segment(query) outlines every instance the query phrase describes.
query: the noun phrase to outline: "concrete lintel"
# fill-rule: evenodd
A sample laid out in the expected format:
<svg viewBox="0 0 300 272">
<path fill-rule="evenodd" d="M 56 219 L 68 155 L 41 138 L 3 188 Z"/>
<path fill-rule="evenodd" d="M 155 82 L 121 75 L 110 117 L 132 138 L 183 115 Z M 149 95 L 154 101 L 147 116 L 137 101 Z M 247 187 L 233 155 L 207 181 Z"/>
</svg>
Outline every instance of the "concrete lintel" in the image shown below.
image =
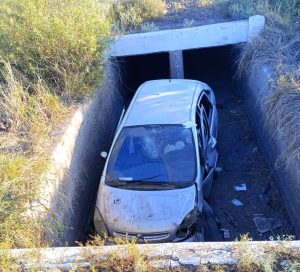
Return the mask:
<svg viewBox="0 0 300 272">
<path fill-rule="evenodd" d="M 178 243 L 150 244 L 138 245 L 138 251 L 140 255 L 148 255 L 151 265 L 166 268 L 182 266 L 187 265 L 195 267 L 204 266 L 209 264 L 216 265 L 234 265 L 239 261 L 240 255 L 247 247 L 247 252 L 253 256 L 252 260 L 258 258 L 265 258 L 265 250 L 271 247 L 281 249 L 288 248 L 299 252 L 300 246 L 300 241 L 279 242 L 269 241 L 263 242 L 222 242 L 198 243 L 194 242 L 190 243 Z M 86 247 L 66 247 L 39 249 L 17 249 L 9 251 L 0 251 L 1 255 L 9 256 L 14 260 L 15 264 L 28 270 L 36 268 L 41 269 L 63 269 L 68 271 L 80 268 L 89 268 L 93 261 L 100 262 L 106 260 L 109 254 L 117 254 L 121 257 L 126 257 L 128 253 L 128 247 L 124 245 L 122 246 Z"/>
<path fill-rule="evenodd" d="M 259 34 L 263 27 L 265 20 L 263 16 L 257 15 L 249 18 L 249 20 L 244 20 L 206 25 L 190 28 L 167 30 L 153 32 L 132 34 L 117 37 L 114 43 L 112 44 L 108 55 L 117 57 L 120 56 L 129 56 L 183 50 L 202 48 L 211 47 L 234 44 L 246 42 L 250 40 L 255 36 Z"/>
<path fill-rule="evenodd" d="M 183 79 L 184 77 L 184 72 L 183 57 L 182 50 L 178 50 L 176 51 L 171 51 L 169 52 L 170 70 L 170 78 L 173 79 Z"/>
<path fill-rule="evenodd" d="M 265 24 L 265 17 L 260 15 L 256 15 L 249 18 L 248 40 L 249 41 L 250 41 L 254 38 L 258 36 L 261 32 L 262 31 Z"/>
</svg>

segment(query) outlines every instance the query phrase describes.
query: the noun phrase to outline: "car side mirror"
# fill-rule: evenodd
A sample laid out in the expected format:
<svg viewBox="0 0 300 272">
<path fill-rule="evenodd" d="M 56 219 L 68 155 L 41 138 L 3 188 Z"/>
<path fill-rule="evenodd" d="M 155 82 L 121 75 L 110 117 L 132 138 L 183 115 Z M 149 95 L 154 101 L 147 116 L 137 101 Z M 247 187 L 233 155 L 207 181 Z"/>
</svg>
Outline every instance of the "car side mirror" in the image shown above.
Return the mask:
<svg viewBox="0 0 300 272">
<path fill-rule="evenodd" d="M 108 153 L 104 151 L 103 150 L 100 154 L 101 158 L 106 159 L 107 159 Z"/>
</svg>

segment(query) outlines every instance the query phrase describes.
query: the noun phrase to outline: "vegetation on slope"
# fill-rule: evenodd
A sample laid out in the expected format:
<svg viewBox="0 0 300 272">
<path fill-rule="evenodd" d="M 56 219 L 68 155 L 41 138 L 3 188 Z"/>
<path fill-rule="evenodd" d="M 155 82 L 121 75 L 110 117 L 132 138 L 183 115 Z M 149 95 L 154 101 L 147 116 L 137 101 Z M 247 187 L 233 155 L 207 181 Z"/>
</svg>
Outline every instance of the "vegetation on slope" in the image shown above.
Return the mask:
<svg viewBox="0 0 300 272">
<path fill-rule="evenodd" d="M 54 128 L 70 110 L 70 106 L 65 105 L 66 97 L 70 100 L 89 94 L 100 83 L 103 67 L 102 55 L 105 49 L 110 32 L 111 21 L 101 12 L 104 7 L 96 0 L 69 1 L 65 0 L 2 0 L 0 7 L 0 134 L 0 247 L 31 247 L 45 245 L 42 237 L 44 228 L 33 204 L 38 202 L 39 189 L 49 165 L 48 158 L 52 141 L 50 135 Z"/>
<path fill-rule="evenodd" d="M 50 135 L 57 126 L 71 111 L 74 103 L 91 95 L 104 78 L 104 57 L 107 46 L 112 36 L 112 28 L 115 20 L 121 21 L 122 25 L 128 24 L 138 24 L 145 18 L 159 17 L 164 7 L 164 2 L 160 0 L 154 1 L 140 0 L 118 1 L 113 4 L 107 1 L 91 0 L 2 0 L 0 7 L 0 248 L 46 246 L 43 236 L 44 231 L 56 226 L 51 226 L 42 220 L 36 206 L 39 201 L 39 190 L 43 180 L 47 178 L 45 174 L 49 168 L 49 157 L 53 140 Z M 123 20 L 124 12 L 128 18 Z"/>
<path fill-rule="evenodd" d="M 269 130 L 271 134 L 276 134 L 278 130 L 285 131 L 285 135 L 289 135 L 289 139 L 285 139 L 289 144 L 277 161 L 278 166 L 283 164 L 288 167 L 289 162 L 300 159 L 300 144 L 299 140 L 300 120 L 300 68 L 299 64 L 300 60 L 300 2 L 296 0 L 275 0 L 253 1 L 238 0 L 230 4 L 228 8 L 229 13 L 235 18 L 242 18 L 256 14 L 262 14 L 266 16 L 267 22 L 266 26 L 261 35 L 252 42 L 244 45 L 241 52 L 241 56 L 238 62 L 240 73 L 246 72 L 254 66 L 264 64 L 268 64 L 272 69 L 272 75 L 270 81 L 272 93 L 266 100 L 267 115 L 266 126 Z"/>
<path fill-rule="evenodd" d="M 110 11 L 110 15 L 113 19 L 115 23 L 115 27 L 114 28 L 116 32 L 125 32 L 127 28 L 141 24 L 145 20 L 149 19 L 153 19 L 161 17 L 166 11 L 166 6 L 164 0 L 116 0 L 111 7 Z"/>
</svg>

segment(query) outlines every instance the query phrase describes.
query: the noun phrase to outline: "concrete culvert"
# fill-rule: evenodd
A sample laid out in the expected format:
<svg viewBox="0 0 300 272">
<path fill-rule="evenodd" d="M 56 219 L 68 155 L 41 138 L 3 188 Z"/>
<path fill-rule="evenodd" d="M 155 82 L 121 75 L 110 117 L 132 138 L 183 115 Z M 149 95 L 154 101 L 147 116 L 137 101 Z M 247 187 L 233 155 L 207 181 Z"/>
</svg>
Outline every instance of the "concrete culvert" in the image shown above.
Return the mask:
<svg viewBox="0 0 300 272">
<path fill-rule="evenodd" d="M 272 235 L 294 234 L 276 186 L 271 176 L 271 172 L 263 158 L 257 143 L 254 132 L 250 124 L 241 98 L 239 94 L 239 82 L 234 79 L 235 69 L 234 62 L 237 51 L 231 46 L 220 47 L 183 51 L 185 78 L 201 80 L 208 83 L 215 91 L 219 116 L 218 150 L 219 154 L 219 165 L 222 169 L 214 183 L 211 196 L 208 202 L 212 207 L 220 221 L 219 229 L 229 229 L 230 237 L 225 240 L 233 240 L 243 234 L 248 233 L 256 240 L 266 240 Z M 69 177 L 74 181 L 78 179 L 85 180 L 85 185 L 79 185 L 75 190 L 80 193 L 72 202 L 71 216 L 67 221 L 71 220 L 72 227 L 65 232 L 64 240 L 72 244 L 76 241 L 83 241 L 94 234 L 92 225 L 93 207 L 104 162 L 99 158 L 102 150 L 108 151 L 122 108 L 127 106 L 138 86 L 148 80 L 168 77 L 169 69 L 168 53 L 151 55 L 118 58 L 109 64 L 115 71 L 111 82 L 120 82 L 113 88 L 109 88 L 106 93 L 100 91 L 97 98 L 93 103 L 94 111 L 99 109 L 100 102 L 102 108 L 106 107 L 105 114 L 102 110 L 93 121 L 94 125 L 90 126 L 91 119 L 82 126 L 80 136 L 77 140 L 75 151 L 73 156 L 74 166 L 71 165 Z M 264 234 L 259 233 L 252 219 L 257 216 L 280 219 L 281 227 Z M 219 241 L 224 239 L 216 229 L 216 224 L 209 219 L 211 228 L 215 229 L 208 239 L 212 241 Z M 247 185 L 247 192 L 240 192 L 233 190 L 235 186 L 243 183 Z M 244 204 L 240 207 L 236 207 L 230 202 L 234 199 L 238 199 Z M 79 141 L 83 141 L 86 148 L 80 148 Z M 91 146 L 91 134 L 94 139 Z M 92 118 L 87 114 L 85 118 Z M 87 127 L 89 132 L 84 132 Z M 115 116 L 113 122 L 111 116 Z M 228 215 L 232 219 L 228 221 Z M 84 162 L 80 162 L 84 158 Z"/>
<path fill-rule="evenodd" d="M 238 53 L 234 46 L 228 45 L 188 50 L 182 50 L 184 77 L 188 79 L 196 79 L 207 83 L 212 87 L 216 94 L 219 117 L 218 149 L 219 155 L 219 170 L 218 177 L 214 182 L 211 196 L 207 201 L 214 211 L 215 222 L 219 232 L 209 240 L 233 240 L 243 234 L 247 233 L 256 240 L 263 240 L 268 239 L 270 235 L 294 234 L 291 224 L 286 214 L 285 209 L 270 170 L 260 151 L 254 131 L 249 122 L 241 95 L 243 92 L 242 85 L 234 76 L 236 72 L 234 63 Z M 61 216 L 63 222 L 68 228 L 61 239 L 61 243 L 68 242 L 71 246 L 76 241 L 84 241 L 89 235 L 93 234 L 92 220 L 88 221 L 89 216 L 93 217 L 93 207 L 104 163 L 100 157 L 101 150 L 108 151 L 123 107 L 127 107 L 138 86 L 148 80 L 170 78 L 170 65 L 169 52 L 155 52 L 147 54 L 112 57 L 108 63 L 108 68 L 110 79 L 104 90 L 99 90 L 85 117 L 77 139 L 70 169 L 61 188 L 61 193 L 68 192 L 67 186 L 71 183 L 76 184 L 70 193 L 69 202 L 70 211 L 67 216 Z M 265 233 L 260 233 L 253 220 L 255 217 L 274 218 L 280 222 L 280 226 Z M 61 199 L 53 201 L 56 212 L 66 204 Z M 243 190 L 236 190 L 242 186 Z"/>
<path fill-rule="evenodd" d="M 294 234 L 276 186 L 272 178 L 271 173 L 261 153 L 253 130 L 249 122 L 240 93 L 240 83 L 235 78 L 236 73 L 234 64 L 237 57 L 238 51 L 234 46 L 223 46 L 203 49 L 187 50 L 183 51 L 184 71 L 185 78 L 198 80 L 208 83 L 213 89 L 217 98 L 217 106 L 219 113 L 219 127 L 218 142 L 219 164 L 223 171 L 218 174 L 218 178 L 214 183 L 211 196 L 208 201 L 219 220 L 219 229 L 229 230 L 230 238 L 224 239 L 234 240 L 243 234 L 247 233 L 256 240 L 266 240 L 272 235 Z M 168 54 L 151 54 L 147 55 L 125 57 L 116 59 L 121 72 L 122 92 L 128 102 L 140 84 L 148 80 L 161 78 L 168 75 L 169 69 Z M 281 227 L 275 229 L 270 232 L 262 234 L 258 231 L 253 220 L 257 216 L 275 218 L 281 221 Z M 214 235 L 209 234 L 209 240 L 220 241 L 224 240 L 219 232 L 214 230 Z M 246 184 L 246 191 L 237 191 L 233 188 L 241 184 Z M 237 198 L 244 206 L 237 207 L 230 201 Z M 216 224 L 209 220 L 211 228 L 216 228 Z"/>
</svg>

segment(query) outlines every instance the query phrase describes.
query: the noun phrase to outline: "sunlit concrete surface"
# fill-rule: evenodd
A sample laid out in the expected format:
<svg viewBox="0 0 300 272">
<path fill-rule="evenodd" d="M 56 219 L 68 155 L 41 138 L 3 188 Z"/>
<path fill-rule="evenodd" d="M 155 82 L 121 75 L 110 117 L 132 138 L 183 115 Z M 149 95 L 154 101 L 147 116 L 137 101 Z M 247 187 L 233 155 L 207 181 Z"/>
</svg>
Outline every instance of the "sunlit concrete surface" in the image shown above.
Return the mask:
<svg viewBox="0 0 300 272">
<path fill-rule="evenodd" d="M 109 55 L 115 57 L 148 54 L 162 52 L 167 52 L 200 48 L 220 46 L 247 42 L 259 34 L 263 28 L 265 23 L 265 16 L 255 15 L 246 20 L 235 21 L 215 24 L 205 25 L 196 27 L 180 29 L 157 31 L 155 32 L 141 33 L 118 36 L 110 48 Z"/>
</svg>

